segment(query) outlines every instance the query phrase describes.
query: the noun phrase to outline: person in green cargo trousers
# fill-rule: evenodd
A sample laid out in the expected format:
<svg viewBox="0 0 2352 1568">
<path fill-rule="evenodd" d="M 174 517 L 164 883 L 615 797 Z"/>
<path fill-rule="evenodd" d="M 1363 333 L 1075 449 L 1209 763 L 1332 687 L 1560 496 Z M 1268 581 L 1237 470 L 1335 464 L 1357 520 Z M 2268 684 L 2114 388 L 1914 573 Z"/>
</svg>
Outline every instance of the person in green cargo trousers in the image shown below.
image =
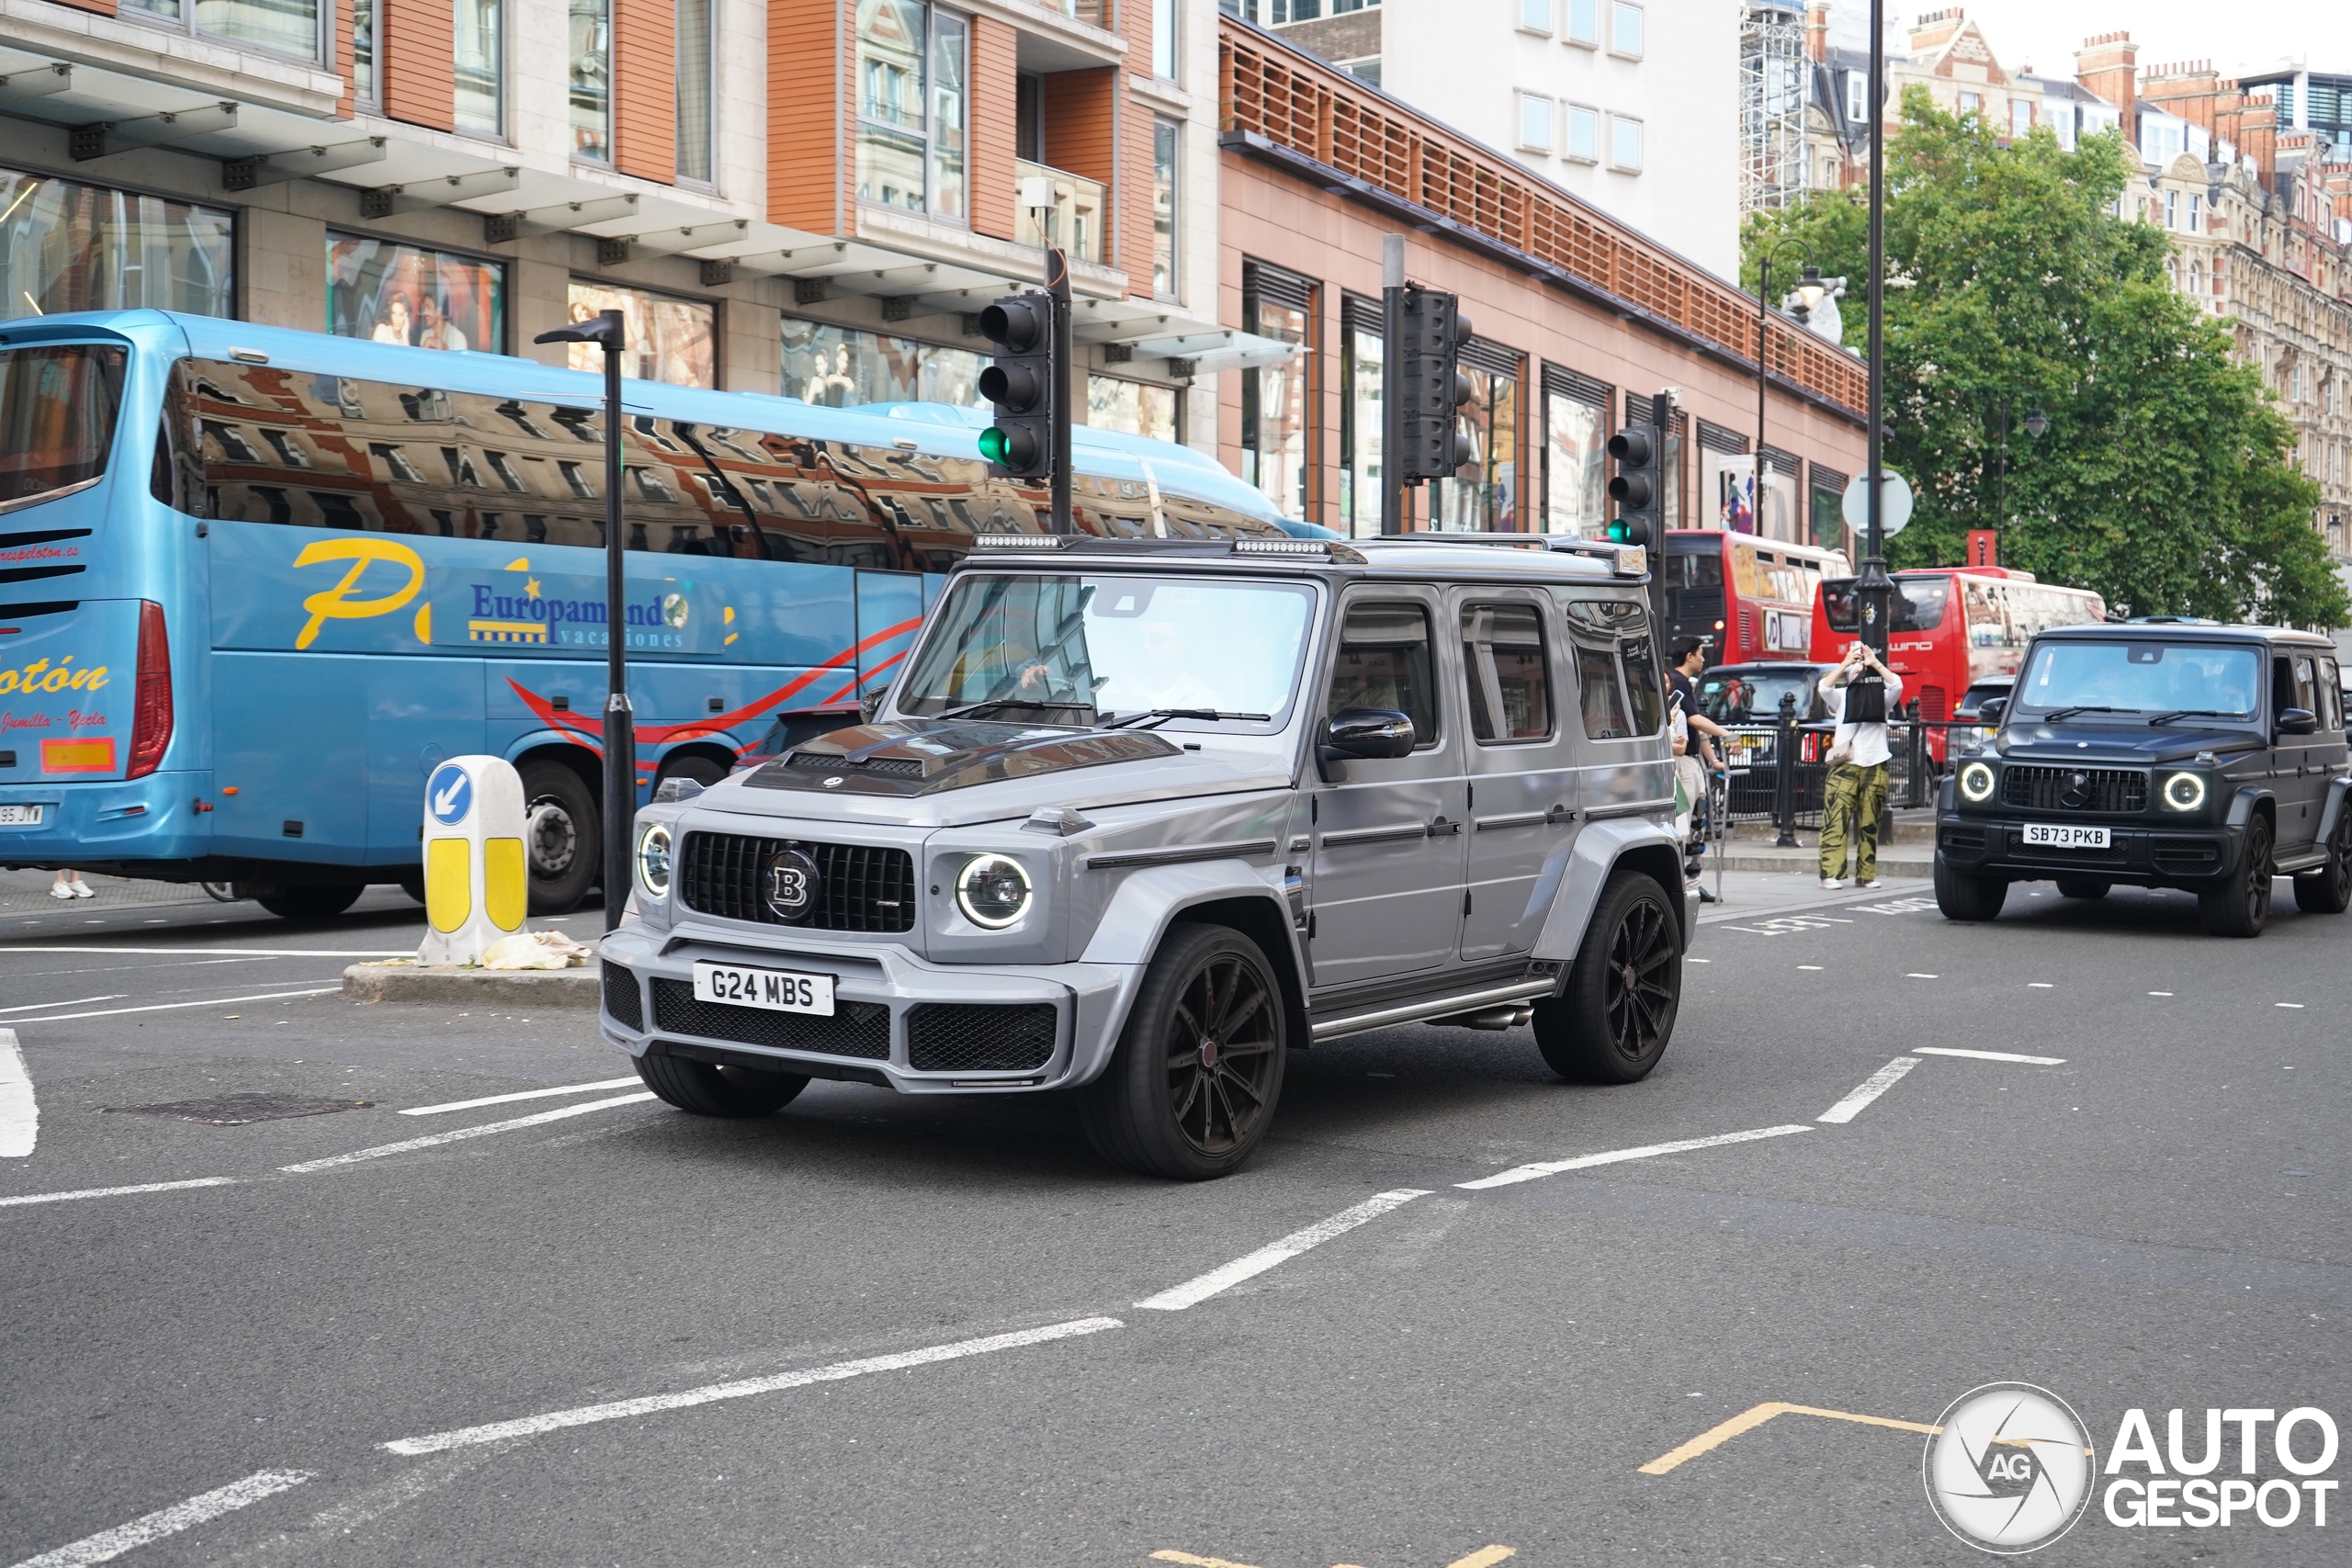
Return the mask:
<svg viewBox="0 0 2352 1568">
<path fill-rule="evenodd" d="M 1866 644 L 1858 640 L 1849 647 L 1837 670 L 1823 682 L 1822 694 L 1838 727 L 1827 757 L 1830 766 L 1826 782 L 1823 824 L 1819 838 L 1821 885 L 1826 888 L 1842 887 L 1849 845 L 1853 852 L 1856 885 L 1868 889 L 1877 886 L 1876 852 L 1885 817 L 1892 751 L 1885 716 L 1899 706 L 1903 682 Z"/>
</svg>

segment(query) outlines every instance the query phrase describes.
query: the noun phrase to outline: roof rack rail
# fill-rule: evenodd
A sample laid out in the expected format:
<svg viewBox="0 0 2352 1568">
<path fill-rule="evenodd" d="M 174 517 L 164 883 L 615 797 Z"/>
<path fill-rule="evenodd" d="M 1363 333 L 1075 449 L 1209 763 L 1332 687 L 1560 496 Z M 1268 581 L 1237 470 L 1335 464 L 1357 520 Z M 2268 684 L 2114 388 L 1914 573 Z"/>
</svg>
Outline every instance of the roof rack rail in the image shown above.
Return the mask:
<svg viewBox="0 0 2352 1568">
<path fill-rule="evenodd" d="M 1344 539 L 1297 538 L 1285 536 L 1189 536 L 1176 537 L 1156 536 L 1125 537 L 1079 534 L 982 533 L 974 536 L 973 549 L 1033 554 L 1069 550 L 1189 556 L 1284 557 L 1319 559 L 1356 565 L 1365 564 L 1363 556 Z"/>
<path fill-rule="evenodd" d="M 1646 547 L 1616 543 L 1578 535 L 1517 532 L 1456 532 L 1434 530 L 1413 530 L 1386 537 L 1426 543 L 1498 545 L 1569 554 L 1608 562 L 1616 577 L 1644 578 L 1648 572 Z"/>
</svg>

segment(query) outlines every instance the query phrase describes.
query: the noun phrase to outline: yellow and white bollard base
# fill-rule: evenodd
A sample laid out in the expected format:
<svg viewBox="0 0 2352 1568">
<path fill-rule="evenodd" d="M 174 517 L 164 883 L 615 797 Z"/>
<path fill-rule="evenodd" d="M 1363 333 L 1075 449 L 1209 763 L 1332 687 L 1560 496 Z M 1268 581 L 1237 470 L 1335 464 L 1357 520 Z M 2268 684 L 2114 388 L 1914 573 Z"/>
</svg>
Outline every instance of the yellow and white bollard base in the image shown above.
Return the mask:
<svg viewBox="0 0 2352 1568">
<path fill-rule="evenodd" d="M 428 965 L 478 964 L 489 946 L 523 930 L 528 899 L 528 877 L 524 841 L 524 795 L 518 772 L 503 760 L 484 754 L 450 759 L 435 769 L 426 785 L 424 818 L 424 861 L 428 931 L 418 953 L 418 963 Z"/>
</svg>

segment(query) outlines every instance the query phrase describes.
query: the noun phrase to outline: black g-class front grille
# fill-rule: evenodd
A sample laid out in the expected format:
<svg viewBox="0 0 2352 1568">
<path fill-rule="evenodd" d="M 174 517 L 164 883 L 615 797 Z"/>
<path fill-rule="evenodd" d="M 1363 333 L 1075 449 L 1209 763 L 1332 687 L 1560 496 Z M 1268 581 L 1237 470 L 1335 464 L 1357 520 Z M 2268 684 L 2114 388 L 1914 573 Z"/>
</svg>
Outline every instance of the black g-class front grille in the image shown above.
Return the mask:
<svg viewBox="0 0 2352 1568">
<path fill-rule="evenodd" d="M 2004 770 L 2003 803 L 2012 808 L 2119 814 L 2144 812 L 2148 800 L 2148 774 L 2121 769 L 2012 765 Z"/>
<path fill-rule="evenodd" d="M 888 847 L 831 844 L 723 833 L 695 832 L 686 835 L 678 878 L 679 897 L 688 908 L 720 918 L 828 931 L 891 933 L 912 930 L 916 909 L 912 857 L 906 850 Z M 810 856 L 819 871 L 815 902 L 808 914 L 795 921 L 778 913 L 768 901 L 769 865 L 775 854 L 794 848 Z"/>
</svg>

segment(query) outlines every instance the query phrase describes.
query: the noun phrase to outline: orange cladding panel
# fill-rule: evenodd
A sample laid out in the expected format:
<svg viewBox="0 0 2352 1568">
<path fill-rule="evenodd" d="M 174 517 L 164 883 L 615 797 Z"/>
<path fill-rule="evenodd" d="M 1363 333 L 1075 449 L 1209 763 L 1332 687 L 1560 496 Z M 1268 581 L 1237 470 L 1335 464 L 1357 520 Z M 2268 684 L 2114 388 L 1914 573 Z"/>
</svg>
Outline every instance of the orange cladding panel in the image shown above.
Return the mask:
<svg viewBox="0 0 2352 1568">
<path fill-rule="evenodd" d="M 768 200 L 771 222 L 818 233 L 841 233 L 846 212 L 843 120 L 854 114 L 850 93 L 849 0 L 769 0 Z"/>
<path fill-rule="evenodd" d="M 673 0 L 614 0 L 616 164 L 621 173 L 666 184 L 674 181 L 676 172 L 676 85 L 675 6 Z"/>
<path fill-rule="evenodd" d="M 454 130 L 454 8 L 448 0 L 384 0 L 379 57 L 384 110 L 389 118 L 443 130 Z"/>
<path fill-rule="evenodd" d="M 968 176 L 971 221 L 975 231 L 1004 240 L 1014 239 L 1016 220 L 1014 164 L 1017 146 L 1017 32 L 1010 25 L 982 15 L 972 19 L 970 40 L 971 151 Z"/>
<path fill-rule="evenodd" d="M 1117 76 L 1115 67 L 1051 73 L 1043 77 L 1044 162 L 1051 166 L 1111 186 L 1115 178 L 1116 119 L 1114 96 Z"/>
<path fill-rule="evenodd" d="M 107 17 L 118 15 L 117 0 L 57 0 L 61 4 Z"/>
</svg>

